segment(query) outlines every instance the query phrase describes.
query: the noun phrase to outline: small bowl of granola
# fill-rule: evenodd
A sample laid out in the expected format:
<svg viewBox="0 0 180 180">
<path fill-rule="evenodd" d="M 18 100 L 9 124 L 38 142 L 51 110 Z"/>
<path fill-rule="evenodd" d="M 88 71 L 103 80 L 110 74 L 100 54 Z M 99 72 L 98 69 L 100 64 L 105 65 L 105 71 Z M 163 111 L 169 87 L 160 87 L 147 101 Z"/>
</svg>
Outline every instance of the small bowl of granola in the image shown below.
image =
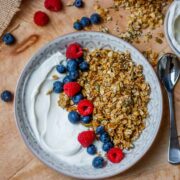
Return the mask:
<svg viewBox="0 0 180 180">
<path fill-rule="evenodd" d="M 42 161 L 50 167 L 64 174 L 78 178 L 91 179 L 95 179 L 109 177 L 120 173 L 128 169 L 141 159 L 151 146 L 158 132 L 160 126 L 162 115 L 162 94 L 158 79 L 152 67 L 140 52 L 126 42 L 116 37 L 107 34 L 95 32 L 80 32 L 66 35 L 58 38 L 51 42 L 36 53 L 29 62 L 22 73 L 17 86 L 15 101 L 15 112 L 17 125 L 25 142 L 30 150 Z"/>
</svg>

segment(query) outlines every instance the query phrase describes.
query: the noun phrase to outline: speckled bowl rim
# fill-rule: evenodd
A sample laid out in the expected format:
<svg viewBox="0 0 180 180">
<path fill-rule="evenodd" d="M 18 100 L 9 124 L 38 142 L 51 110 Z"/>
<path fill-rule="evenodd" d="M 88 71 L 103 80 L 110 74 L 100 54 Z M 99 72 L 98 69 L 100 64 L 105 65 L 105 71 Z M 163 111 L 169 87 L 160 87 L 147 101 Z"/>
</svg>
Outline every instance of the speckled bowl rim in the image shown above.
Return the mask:
<svg viewBox="0 0 180 180">
<path fill-rule="evenodd" d="M 165 17 L 164 26 L 164 28 L 165 36 L 170 47 L 173 51 L 174 53 L 180 57 L 180 51 L 176 48 L 172 42 L 168 32 L 168 21 L 169 23 L 168 19 L 169 20 L 170 11 L 172 7 L 176 1 L 174 1 L 169 7 Z"/>
<path fill-rule="evenodd" d="M 26 64 L 23 69 L 18 80 L 18 82 L 16 87 L 16 91 L 14 105 L 14 112 L 16 123 L 16 125 L 23 140 L 29 150 L 43 163 L 54 170 L 65 175 L 76 178 L 87 179 L 101 179 L 111 177 L 117 175 L 126 171 L 140 161 L 148 151 L 152 145 L 156 138 L 162 121 L 163 109 L 163 100 L 162 91 L 159 80 L 154 70 L 148 61 L 141 53 L 141 52 L 134 47 L 134 46 L 119 38 L 113 35 L 111 35 L 104 33 L 93 31 L 88 32 L 86 31 L 83 31 L 79 32 L 75 32 L 66 34 L 58 37 L 48 43 L 38 50 L 30 59 Z M 109 36 L 109 38 L 113 38 L 121 42 L 130 47 L 137 53 L 146 61 L 148 62 L 145 63 L 149 64 L 149 68 L 152 72 L 153 73 L 157 83 L 158 89 L 159 87 L 160 95 L 159 100 L 161 105 L 160 110 L 160 119 L 157 127 L 153 137 L 149 143 L 146 149 L 139 157 L 139 158 L 121 171 L 120 172 L 112 173 L 108 175 L 99 177 L 91 176 L 86 177 L 78 176 L 75 175 L 70 173 L 67 173 L 61 170 L 50 164 L 37 153 L 31 146 L 29 142 L 24 135 L 20 126 L 19 117 L 17 113 L 17 92 L 19 88 L 19 82 L 21 81 L 25 71 L 28 65 L 32 63 L 34 58 L 42 52 L 50 45 L 62 39 L 60 38 L 64 38 L 70 35 L 77 34 L 83 34 L 81 33 L 98 34 L 102 34 L 106 36 Z"/>
</svg>

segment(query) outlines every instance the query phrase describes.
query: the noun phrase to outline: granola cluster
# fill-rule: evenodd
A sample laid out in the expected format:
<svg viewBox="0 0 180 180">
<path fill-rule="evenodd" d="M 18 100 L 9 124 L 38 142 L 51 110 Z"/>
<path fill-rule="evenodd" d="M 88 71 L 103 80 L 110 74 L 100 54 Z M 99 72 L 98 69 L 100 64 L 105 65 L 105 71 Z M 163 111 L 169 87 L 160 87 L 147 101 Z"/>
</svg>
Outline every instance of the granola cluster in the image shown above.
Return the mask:
<svg viewBox="0 0 180 180">
<path fill-rule="evenodd" d="M 131 14 L 129 18 L 127 31 L 123 33 L 120 34 L 119 37 L 123 38 L 126 40 L 131 42 L 132 40 L 137 38 L 138 36 L 142 34 L 142 30 L 149 28 L 154 29 L 160 25 L 164 24 L 163 23 L 164 17 L 164 10 L 166 6 L 172 2 L 172 0 L 126 0 L 114 0 L 115 6 L 119 6 L 124 8 L 128 10 L 130 10 Z"/>
<path fill-rule="evenodd" d="M 128 149 L 133 147 L 133 141 L 138 138 L 145 126 L 144 120 L 148 115 L 147 103 L 148 104 L 150 97 L 150 86 L 145 80 L 143 73 L 143 67 L 140 65 L 135 65 L 132 60 L 130 54 L 127 52 L 116 52 L 111 50 L 103 49 L 97 49 L 87 54 L 86 59 L 90 66 L 90 68 L 88 72 L 81 73 L 78 82 L 82 87 L 82 92 L 84 96 L 91 101 L 94 105 L 93 118 L 92 123 L 87 125 L 96 129 L 99 125 L 103 125 L 114 143 L 114 145 L 123 149 Z M 62 94 L 59 100 L 59 105 L 63 106 L 67 111 L 75 110 L 76 106 L 71 103 L 69 99 Z"/>
</svg>

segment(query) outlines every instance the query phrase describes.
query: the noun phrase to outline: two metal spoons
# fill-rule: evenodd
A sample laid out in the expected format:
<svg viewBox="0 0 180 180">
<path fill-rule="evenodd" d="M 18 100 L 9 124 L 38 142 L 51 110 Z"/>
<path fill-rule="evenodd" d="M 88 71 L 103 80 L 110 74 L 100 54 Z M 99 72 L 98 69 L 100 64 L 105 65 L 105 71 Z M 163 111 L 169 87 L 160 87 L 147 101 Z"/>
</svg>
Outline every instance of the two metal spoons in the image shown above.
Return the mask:
<svg viewBox="0 0 180 180">
<path fill-rule="evenodd" d="M 180 74 L 180 64 L 177 56 L 169 53 L 162 56 L 159 60 L 157 68 L 158 75 L 163 84 L 164 85 L 168 95 L 169 104 L 170 112 L 170 131 L 169 148 L 169 152 L 168 159 L 169 163 L 174 164 L 180 164 L 180 147 L 178 139 L 178 135 L 176 126 L 174 110 L 174 99 L 173 95 L 174 95 L 173 91 L 176 84 L 179 78 Z"/>
</svg>

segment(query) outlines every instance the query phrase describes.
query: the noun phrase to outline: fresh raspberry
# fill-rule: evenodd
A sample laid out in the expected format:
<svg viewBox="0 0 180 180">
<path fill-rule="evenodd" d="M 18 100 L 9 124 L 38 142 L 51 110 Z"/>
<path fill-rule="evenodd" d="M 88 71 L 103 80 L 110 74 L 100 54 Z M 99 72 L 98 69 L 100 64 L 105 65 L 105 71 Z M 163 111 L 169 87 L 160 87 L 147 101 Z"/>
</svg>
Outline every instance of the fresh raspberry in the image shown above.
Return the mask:
<svg viewBox="0 0 180 180">
<path fill-rule="evenodd" d="M 81 91 L 81 85 L 80 87 L 79 83 L 75 82 L 68 82 L 70 83 L 66 83 L 63 88 L 66 95 L 69 95 L 67 96 L 72 97 L 78 93 L 79 93 L 80 89 Z"/>
<path fill-rule="evenodd" d="M 66 57 L 69 59 L 75 59 L 79 58 L 83 56 L 83 50 L 81 46 L 77 43 L 72 43 L 74 44 L 71 44 L 67 47 L 66 52 Z"/>
<path fill-rule="evenodd" d="M 84 99 L 85 100 L 81 100 L 78 104 L 78 107 L 77 108 L 79 112 L 82 116 L 87 116 L 92 114 L 94 107 L 91 101 Z"/>
<path fill-rule="evenodd" d="M 51 11 L 57 12 L 61 10 L 62 8 L 62 4 L 61 0 L 45 0 L 44 3 L 45 8 Z"/>
<path fill-rule="evenodd" d="M 78 136 L 78 140 L 80 144 L 84 147 L 87 147 L 91 145 L 95 139 L 96 136 L 95 135 L 94 131 L 88 130 L 89 131 L 84 131 L 79 134 Z"/>
<path fill-rule="evenodd" d="M 39 26 L 43 26 L 47 25 L 49 21 L 49 17 L 48 16 L 45 12 L 39 11 L 37 11 L 34 15 L 34 20 L 35 24 Z"/>
<path fill-rule="evenodd" d="M 123 159 L 124 155 L 121 149 L 119 148 L 112 148 L 107 152 L 107 156 L 108 160 L 109 160 L 113 163 L 118 163 Z"/>
</svg>

